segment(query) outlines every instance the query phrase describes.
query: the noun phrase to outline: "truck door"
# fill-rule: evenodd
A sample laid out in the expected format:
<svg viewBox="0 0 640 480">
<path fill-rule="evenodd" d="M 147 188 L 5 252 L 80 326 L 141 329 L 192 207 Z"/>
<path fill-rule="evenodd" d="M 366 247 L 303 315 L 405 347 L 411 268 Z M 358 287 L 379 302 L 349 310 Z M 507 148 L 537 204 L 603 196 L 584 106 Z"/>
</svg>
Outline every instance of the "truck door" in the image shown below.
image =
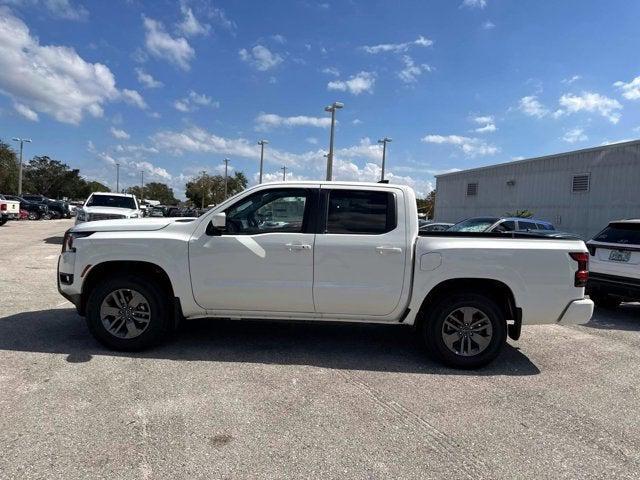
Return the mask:
<svg viewBox="0 0 640 480">
<path fill-rule="evenodd" d="M 315 213 L 318 190 L 312 187 L 298 188 L 265 188 L 242 198 L 226 209 L 226 227 L 222 234 L 212 235 L 198 231 L 192 237 L 189 247 L 189 258 L 194 298 L 199 305 L 208 310 L 266 311 L 281 312 L 314 312 L 312 285 L 313 280 L 314 226 L 310 214 Z"/>
<path fill-rule="evenodd" d="M 381 189 L 362 190 L 337 186 L 322 186 L 321 193 L 325 206 L 326 218 L 321 221 L 321 230 L 316 237 L 314 271 L 314 298 L 317 312 L 324 314 L 340 314 L 370 316 L 383 316 L 391 314 L 398 306 L 403 291 L 406 263 L 410 257 L 407 250 L 404 200 L 402 190 Z"/>
</svg>

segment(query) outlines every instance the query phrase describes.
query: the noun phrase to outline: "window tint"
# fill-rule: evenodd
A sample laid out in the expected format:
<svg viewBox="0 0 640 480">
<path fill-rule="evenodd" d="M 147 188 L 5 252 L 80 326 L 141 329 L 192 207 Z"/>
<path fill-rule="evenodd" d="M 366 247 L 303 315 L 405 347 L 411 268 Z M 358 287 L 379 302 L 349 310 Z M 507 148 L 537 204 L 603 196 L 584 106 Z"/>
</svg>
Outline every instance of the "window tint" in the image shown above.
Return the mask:
<svg viewBox="0 0 640 480">
<path fill-rule="evenodd" d="M 499 232 L 508 232 L 516 230 L 515 226 L 515 222 L 513 221 L 504 221 L 497 225 L 494 229 L 494 231 Z"/>
<path fill-rule="evenodd" d="M 85 206 L 89 207 L 93 206 L 108 207 L 131 209 L 137 209 L 136 203 L 133 197 L 103 194 L 93 194 L 87 202 Z"/>
<path fill-rule="evenodd" d="M 334 190 L 329 193 L 329 204 L 327 220 L 326 233 L 343 234 L 381 234 L 393 230 L 396 226 L 395 196 L 391 193 L 385 192 L 365 191 Z"/>
<path fill-rule="evenodd" d="M 640 245 L 640 224 L 626 223 L 614 223 L 611 224 L 601 232 L 594 237 L 595 241 L 611 243 Z"/>
<path fill-rule="evenodd" d="M 241 200 L 226 210 L 226 229 L 228 234 L 254 234 L 276 232 L 301 233 L 304 229 L 305 209 L 308 203 L 309 194 L 307 190 L 301 189 L 272 189 L 255 193 Z"/>
<path fill-rule="evenodd" d="M 518 222 L 519 230 L 537 230 L 536 224 L 534 222 L 524 221 L 519 220 Z"/>
</svg>

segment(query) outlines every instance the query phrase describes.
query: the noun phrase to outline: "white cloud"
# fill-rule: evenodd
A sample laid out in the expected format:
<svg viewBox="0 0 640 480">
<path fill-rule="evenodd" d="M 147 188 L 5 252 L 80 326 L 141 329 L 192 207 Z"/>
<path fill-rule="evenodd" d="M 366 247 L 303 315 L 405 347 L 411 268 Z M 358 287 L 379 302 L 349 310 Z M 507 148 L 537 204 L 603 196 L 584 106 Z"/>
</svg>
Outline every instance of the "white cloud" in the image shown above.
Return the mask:
<svg viewBox="0 0 640 480">
<path fill-rule="evenodd" d="M 286 39 L 283 35 L 279 34 L 275 34 L 271 36 L 271 39 L 276 42 L 281 44 L 285 44 L 286 43 Z"/>
<path fill-rule="evenodd" d="M 622 96 L 629 100 L 640 100 L 640 76 L 638 76 L 627 83 L 620 81 L 615 82 L 613 85 L 622 91 Z"/>
<path fill-rule="evenodd" d="M 340 71 L 337 68 L 333 67 L 327 67 L 323 69 L 322 72 L 323 73 L 337 77 L 341 76 L 340 75 Z"/>
<path fill-rule="evenodd" d="M 487 116 L 480 116 L 473 118 L 473 121 L 480 126 L 475 129 L 476 132 L 481 133 L 488 133 L 495 132 L 497 129 L 495 125 L 493 116 Z"/>
<path fill-rule="evenodd" d="M 271 52 L 268 48 L 262 45 L 255 45 L 250 51 L 244 48 L 239 51 L 239 55 L 241 60 L 251 65 L 259 71 L 266 71 L 271 69 L 283 62 L 283 58 L 279 54 Z"/>
<path fill-rule="evenodd" d="M 78 55 L 74 49 L 62 46 L 40 45 L 38 39 L 31 36 L 28 27 L 6 9 L 0 8 L 0 93 L 8 96 L 33 112 L 45 113 L 62 122 L 78 124 L 86 113 L 95 117 L 102 116 L 104 103 L 116 99 L 119 94 L 113 74 L 104 64 L 87 62 Z"/>
<path fill-rule="evenodd" d="M 429 134 L 422 138 L 423 143 L 444 144 L 454 145 L 459 148 L 465 155 L 470 157 L 479 156 L 494 155 L 500 151 L 498 147 L 487 143 L 481 139 L 456 135 L 449 135 L 445 136 Z"/>
<path fill-rule="evenodd" d="M 256 117 L 255 121 L 257 125 L 255 130 L 268 130 L 266 129 L 282 126 L 293 127 L 302 126 L 306 126 L 322 128 L 328 128 L 331 123 L 331 119 L 328 117 L 314 117 L 301 115 L 297 116 L 284 117 L 276 114 L 262 113 Z"/>
<path fill-rule="evenodd" d="M 381 44 L 370 46 L 366 46 L 360 47 L 366 52 L 370 54 L 375 54 L 389 52 L 396 53 L 400 53 L 408 51 L 413 46 L 427 47 L 432 45 L 433 41 L 421 35 L 416 40 L 408 42 L 392 44 Z"/>
<path fill-rule="evenodd" d="M 111 126 L 110 131 L 113 137 L 117 139 L 129 139 L 130 135 L 125 131 L 124 130 L 115 128 L 116 127 L 112 127 Z"/>
<path fill-rule="evenodd" d="M 487 30 L 489 30 L 495 28 L 496 25 L 491 21 L 489 19 L 482 24 L 482 29 Z"/>
<path fill-rule="evenodd" d="M 580 142 L 588 140 L 588 136 L 584 133 L 584 129 L 580 128 L 574 128 L 565 132 L 562 138 L 565 142 L 574 144 L 572 143 Z"/>
<path fill-rule="evenodd" d="M 431 71 L 431 67 L 427 64 L 423 64 L 417 65 L 409 55 L 404 55 L 402 60 L 405 66 L 399 73 L 398 71 L 398 76 L 403 82 L 408 83 L 412 83 L 416 82 L 418 78 L 422 73 Z"/>
<path fill-rule="evenodd" d="M 39 121 L 39 117 L 37 113 L 25 105 L 20 103 L 15 102 L 13 106 L 16 111 L 25 118 L 31 121 L 35 122 Z"/>
<path fill-rule="evenodd" d="M 314 137 L 308 137 L 304 140 L 308 143 L 313 145 L 317 145 L 318 143 L 318 139 Z"/>
<path fill-rule="evenodd" d="M 359 125 L 363 123 L 359 118 L 356 118 L 350 122 L 354 125 Z"/>
<path fill-rule="evenodd" d="M 184 70 L 190 70 L 190 61 L 195 57 L 195 51 L 184 37 L 174 38 L 167 33 L 162 23 L 153 19 L 147 17 L 143 17 L 143 21 L 145 30 L 145 44 L 148 51 L 155 57 L 166 60 Z"/>
<path fill-rule="evenodd" d="M 561 115 L 565 113 L 569 114 L 583 111 L 593 113 L 597 113 L 606 118 L 612 123 L 616 124 L 622 115 L 617 111 L 622 109 L 622 105 L 618 101 L 596 93 L 590 92 L 583 92 L 581 95 L 565 94 L 560 97 L 559 104 L 564 108 L 557 111 L 557 116 Z"/>
<path fill-rule="evenodd" d="M 159 88 L 163 86 L 163 83 L 153 78 L 153 76 L 149 74 L 140 68 L 136 68 L 135 70 L 138 81 L 146 88 Z"/>
<path fill-rule="evenodd" d="M 579 80 L 582 78 L 580 75 L 574 75 L 570 77 L 562 80 L 561 79 L 561 83 L 568 85 L 570 85 Z"/>
<path fill-rule="evenodd" d="M 538 101 L 537 96 L 533 95 L 534 96 L 526 96 L 521 98 L 519 104 L 519 108 L 525 115 L 541 118 L 549 114 L 549 110 L 545 107 Z"/>
<path fill-rule="evenodd" d="M 348 91 L 354 95 L 358 95 L 363 92 L 372 93 L 375 82 L 375 75 L 370 72 L 362 71 L 356 75 L 352 76 L 347 81 L 339 80 L 332 81 L 327 84 L 328 91 L 329 90 Z"/>
<path fill-rule="evenodd" d="M 75 5 L 69 0 L 5 0 L 0 3 L 6 3 L 18 7 L 22 6 L 35 7 L 40 11 L 45 10 L 53 17 L 65 20 L 82 21 L 86 20 L 88 18 L 89 14 L 88 10 L 82 5 Z"/>
<path fill-rule="evenodd" d="M 487 1 L 485 0 L 463 0 L 461 7 L 476 8 L 484 9 L 487 5 Z"/>
<path fill-rule="evenodd" d="M 205 107 L 218 108 L 221 104 L 217 101 L 213 101 L 212 98 L 204 94 L 199 94 L 192 90 L 188 94 L 188 96 L 174 102 L 174 107 L 178 110 L 184 112 L 191 112 L 196 110 L 200 107 Z"/>
<path fill-rule="evenodd" d="M 137 107 L 141 109 L 145 109 L 148 108 L 147 104 L 139 93 L 135 90 L 123 89 L 121 93 L 122 97 L 125 102 L 129 104 Z"/>
<path fill-rule="evenodd" d="M 208 35 L 211 29 L 211 25 L 204 23 L 204 24 L 199 21 L 194 14 L 192 9 L 183 2 L 180 7 L 183 18 L 176 26 L 178 31 L 187 36 L 204 35 Z"/>
</svg>

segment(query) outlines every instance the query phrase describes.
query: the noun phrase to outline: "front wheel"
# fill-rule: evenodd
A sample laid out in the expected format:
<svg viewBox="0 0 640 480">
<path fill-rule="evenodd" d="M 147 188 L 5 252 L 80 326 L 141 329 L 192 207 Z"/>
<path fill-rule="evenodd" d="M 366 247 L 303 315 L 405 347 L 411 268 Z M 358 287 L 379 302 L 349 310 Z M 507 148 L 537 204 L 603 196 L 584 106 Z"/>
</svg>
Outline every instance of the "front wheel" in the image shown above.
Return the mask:
<svg viewBox="0 0 640 480">
<path fill-rule="evenodd" d="M 165 292 L 149 279 L 131 275 L 121 275 L 102 282 L 91 292 L 87 302 L 87 323 L 90 331 L 97 340 L 108 348 L 125 351 L 139 351 L 160 343 L 169 331 L 173 316 L 173 308 Z"/>
<path fill-rule="evenodd" d="M 472 369 L 481 367 L 493 361 L 500 353 L 506 342 L 507 327 L 503 312 L 493 300 L 481 294 L 456 294 L 440 302 L 430 309 L 422 326 L 423 339 L 430 355 L 435 359 L 451 367 L 465 369 Z"/>
<path fill-rule="evenodd" d="M 40 217 L 38 213 L 33 211 L 30 211 L 27 218 L 30 220 L 38 220 Z"/>
</svg>

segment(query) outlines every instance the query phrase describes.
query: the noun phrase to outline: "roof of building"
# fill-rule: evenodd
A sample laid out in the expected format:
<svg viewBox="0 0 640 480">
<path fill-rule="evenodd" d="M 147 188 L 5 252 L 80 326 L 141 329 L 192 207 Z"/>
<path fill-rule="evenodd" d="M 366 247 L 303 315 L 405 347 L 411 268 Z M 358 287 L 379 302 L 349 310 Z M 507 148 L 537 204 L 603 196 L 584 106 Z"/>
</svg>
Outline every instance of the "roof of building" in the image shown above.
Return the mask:
<svg viewBox="0 0 640 480">
<path fill-rule="evenodd" d="M 605 145 L 570 151 L 526 159 L 518 160 L 490 165 L 452 172 L 435 175 L 436 178 L 453 176 L 473 172 L 509 166 L 559 157 L 576 154 L 599 151 L 610 149 L 635 145 L 640 145 L 640 138 L 639 140 L 635 140 Z"/>
</svg>

